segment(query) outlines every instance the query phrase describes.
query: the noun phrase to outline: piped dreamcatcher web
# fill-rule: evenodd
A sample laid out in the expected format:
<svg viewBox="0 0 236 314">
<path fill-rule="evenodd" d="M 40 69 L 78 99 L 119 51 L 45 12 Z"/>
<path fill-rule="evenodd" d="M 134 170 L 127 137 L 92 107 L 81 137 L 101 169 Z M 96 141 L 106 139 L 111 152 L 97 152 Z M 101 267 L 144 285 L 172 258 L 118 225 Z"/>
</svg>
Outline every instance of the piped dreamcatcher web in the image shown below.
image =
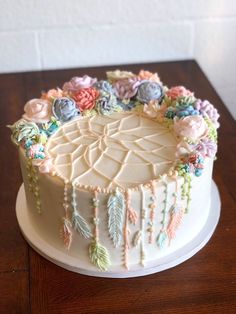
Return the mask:
<svg viewBox="0 0 236 314">
<path fill-rule="evenodd" d="M 168 129 L 153 121 L 141 115 L 133 113 L 116 113 L 109 116 L 100 116 L 86 117 L 73 121 L 62 126 L 50 139 L 47 144 L 47 149 L 50 156 L 54 158 L 54 163 L 57 173 L 64 178 L 82 185 L 100 186 L 102 188 L 116 188 L 114 187 L 128 188 L 155 178 L 164 173 L 170 168 L 174 161 L 177 142 L 174 136 Z"/>
</svg>

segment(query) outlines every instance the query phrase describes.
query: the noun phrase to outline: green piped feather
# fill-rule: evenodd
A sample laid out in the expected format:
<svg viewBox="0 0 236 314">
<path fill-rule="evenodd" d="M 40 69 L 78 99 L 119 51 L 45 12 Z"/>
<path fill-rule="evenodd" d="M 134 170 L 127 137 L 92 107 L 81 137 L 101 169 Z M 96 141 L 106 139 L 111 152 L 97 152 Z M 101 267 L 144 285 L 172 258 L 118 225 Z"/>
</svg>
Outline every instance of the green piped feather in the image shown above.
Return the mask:
<svg viewBox="0 0 236 314">
<path fill-rule="evenodd" d="M 73 211 L 71 219 L 73 228 L 85 238 L 87 239 L 91 237 L 92 236 L 90 228 L 85 219 L 80 215 L 78 211 Z"/>
<path fill-rule="evenodd" d="M 108 209 L 108 226 L 109 234 L 112 240 L 115 247 L 117 247 L 120 243 L 122 236 L 123 215 L 124 209 L 124 198 L 122 194 L 117 190 L 116 190 L 114 194 L 110 195 L 107 205 Z"/>
<path fill-rule="evenodd" d="M 95 240 L 90 244 L 89 249 L 89 256 L 92 263 L 96 266 L 102 271 L 106 271 L 108 268 L 110 264 L 110 259 L 109 254 L 106 248 L 99 243 L 99 242 Z"/>
<path fill-rule="evenodd" d="M 157 238 L 157 244 L 161 250 L 162 249 L 165 247 L 166 247 L 167 243 L 167 241 L 168 237 L 165 231 L 160 231 L 160 232 Z"/>
</svg>

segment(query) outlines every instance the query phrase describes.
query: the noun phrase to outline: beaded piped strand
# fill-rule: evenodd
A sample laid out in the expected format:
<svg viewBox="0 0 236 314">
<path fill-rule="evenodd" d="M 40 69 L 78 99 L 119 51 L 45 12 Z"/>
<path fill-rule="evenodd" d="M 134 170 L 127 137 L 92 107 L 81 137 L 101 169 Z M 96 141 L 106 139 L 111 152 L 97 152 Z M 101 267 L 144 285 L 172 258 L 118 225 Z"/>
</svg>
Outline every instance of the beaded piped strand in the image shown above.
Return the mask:
<svg viewBox="0 0 236 314">
<path fill-rule="evenodd" d="M 28 181 L 29 190 L 33 195 L 35 199 L 36 205 L 37 210 L 40 215 L 42 212 L 40 194 L 39 183 L 38 170 L 37 172 L 36 167 L 33 166 L 32 161 L 33 160 L 29 159 L 27 161 L 27 167 L 26 165 Z"/>
<path fill-rule="evenodd" d="M 141 215 L 140 226 L 141 232 L 140 249 L 140 264 L 143 266 L 145 266 L 145 254 L 144 247 L 145 229 L 145 222 L 146 216 L 145 199 L 145 194 L 143 188 L 143 186 L 140 186 L 141 198 Z"/>
<path fill-rule="evenodd" d="M 68 190 L 68 182 L 66 179 L 64 183 L 63 202 L 64 216 L 62 219 L 62 223 L 63 223 L 61 231 L 61 233 L 65 247 L 69 250 L 72 242 L 72 232 L 71 227 L 72 229 L 72 224 L 69 218 L 69 209 Z"/>
<path fill-rule="evenodd" d="M 151 180 L 150 185 L 152 195 L 150 197 L 150 204 L 148 206 L 150 210 L 149 215 L 148 229 L 147 230 L 149 233 L 149 240 L 148 240 L 150 244 L 153 243 L 153 235 L 155 230 L 154 229 L 155 210 L 156 206 L 156 199 L 155 190 L 156 182 L 155 180 Z"/>
</svg>

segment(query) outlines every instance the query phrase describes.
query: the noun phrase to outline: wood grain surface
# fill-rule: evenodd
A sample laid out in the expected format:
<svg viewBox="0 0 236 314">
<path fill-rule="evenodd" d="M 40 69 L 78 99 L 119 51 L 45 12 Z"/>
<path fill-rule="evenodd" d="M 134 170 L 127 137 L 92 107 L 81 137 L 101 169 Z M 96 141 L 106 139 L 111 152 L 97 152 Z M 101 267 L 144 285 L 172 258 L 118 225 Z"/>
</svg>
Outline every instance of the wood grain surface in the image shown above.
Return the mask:
<svg viewBox="0 0 236 314">
<path fill-rule="evenodd" d="M 10 132 L 5 126 L 14 122 L 22 115 L 24 103 L 31 98 L 38 97 L 41 91 L 61 85 L 73 76 L 86 74 L 104 79 L 106 70 L 116 69 L 118 66 L 10 74 L 0 75 L 0 135 L 1 151 L 0 158 L 1 162 L 0 175 L 1 184 L 0 195 L 0 313 L 66 314 L 85 313 L 95 314 L 114 313 L 120 314 L 157 313 L 236 313 L 236 160 L 236 125 L 223 103 L 195 61 L 182 61 L 159 63 L 130 65 L 119 66 L 119 68 L 137 72 L 142 68 L 159 73 L 164 83 L 170 86 L 183 84 L 191 90 L 195 90 L 195 95 L 200 98 L 209 99 L 217 108 L 221 114 L 218 158 L 214 168 L 214 179 L 217 184 L 221 195 L 222 207 L 220 222 L 210 242 L 196 255 L 189 260 L 174 268 L 163 272 L 144 277 L 127 279 L 108 279 L 88 277 L 67 271 L 44 259 L 29 247 L 21 235 L 15 216 L 15 203 L 17 192 L 22 181 L 18 159 L 17 151 L 10 141 Z"/>
</svg>

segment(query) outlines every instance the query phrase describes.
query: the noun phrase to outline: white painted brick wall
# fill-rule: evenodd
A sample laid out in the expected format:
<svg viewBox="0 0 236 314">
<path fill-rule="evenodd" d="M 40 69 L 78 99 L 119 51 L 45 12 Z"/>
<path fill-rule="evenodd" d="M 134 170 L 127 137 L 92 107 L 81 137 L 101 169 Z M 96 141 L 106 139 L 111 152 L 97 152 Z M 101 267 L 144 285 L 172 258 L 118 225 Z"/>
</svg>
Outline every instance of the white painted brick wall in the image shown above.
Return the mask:
<svg viewBox="0 0 236 314">
<path fill-rule="evenodd" d="M 236 110 L 234 93 L 236 86 L 236 0 L 110 0 L 0 0 L 0 73 L 45 69 L 55 69 L 73 67 L 156 61 L 196 58 L 236 119 Z"/>
</svg>

